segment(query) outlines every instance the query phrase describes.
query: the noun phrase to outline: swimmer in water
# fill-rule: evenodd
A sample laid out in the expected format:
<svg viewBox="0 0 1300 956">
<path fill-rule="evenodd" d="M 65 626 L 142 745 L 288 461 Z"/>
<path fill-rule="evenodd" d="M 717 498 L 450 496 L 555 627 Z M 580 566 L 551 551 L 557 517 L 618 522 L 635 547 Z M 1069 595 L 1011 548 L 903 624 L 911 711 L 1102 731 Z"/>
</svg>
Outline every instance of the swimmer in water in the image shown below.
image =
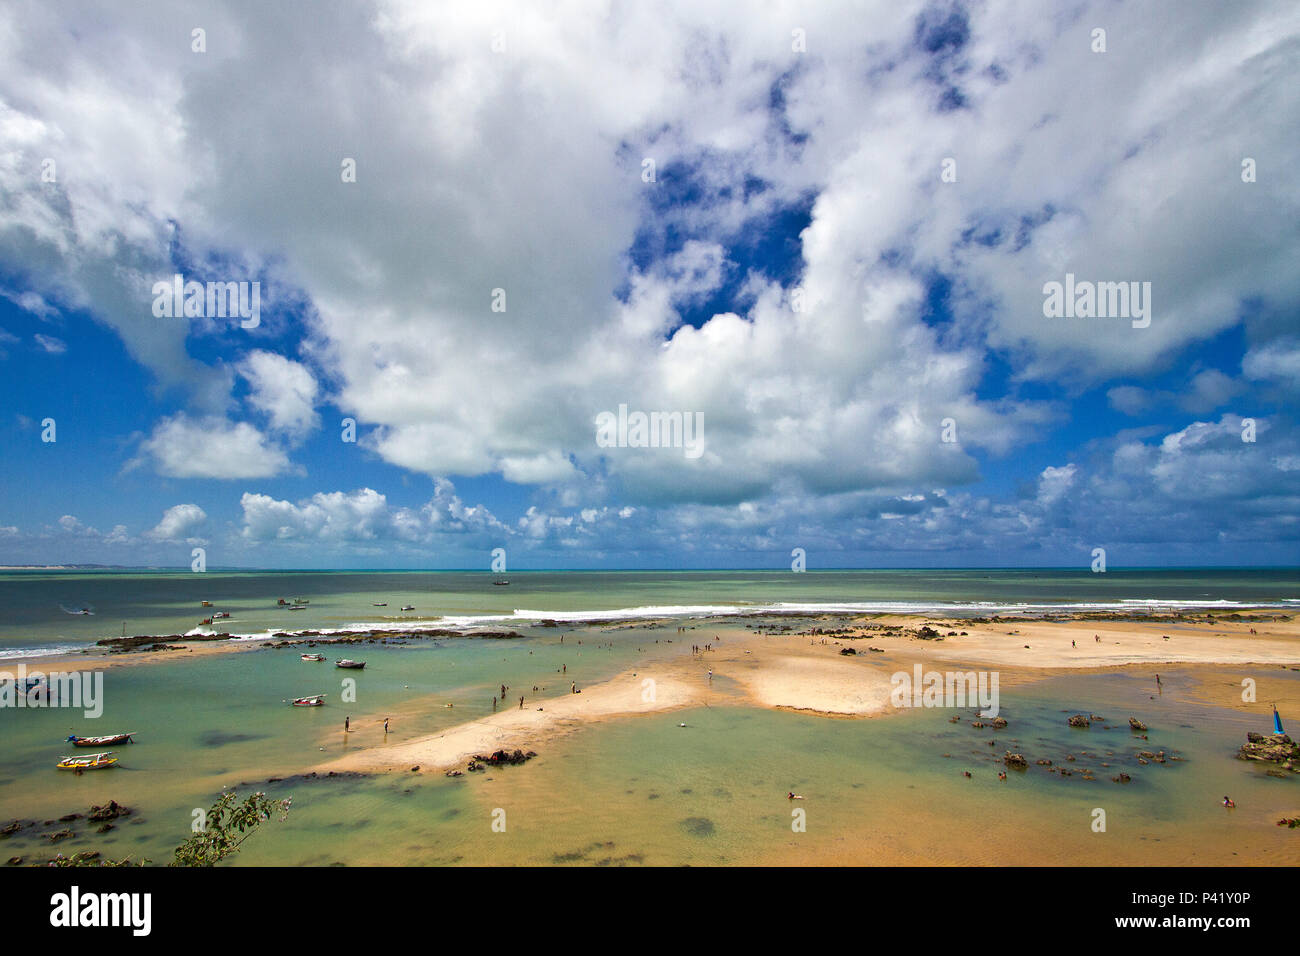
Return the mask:
<svg viewBox="0 0 1300 956">
<path fill-rule="evenodd" d="M 792 792 L 788 792 L 788 800 L 800 800 L 804 799 L 802 795 L 797 795 Z"/>
<path fill-rule="evenodd" d="M 1225 795 L 1222 802 L 1225 808 L 1235 808 L 1235 802 Z"/>
</svg>

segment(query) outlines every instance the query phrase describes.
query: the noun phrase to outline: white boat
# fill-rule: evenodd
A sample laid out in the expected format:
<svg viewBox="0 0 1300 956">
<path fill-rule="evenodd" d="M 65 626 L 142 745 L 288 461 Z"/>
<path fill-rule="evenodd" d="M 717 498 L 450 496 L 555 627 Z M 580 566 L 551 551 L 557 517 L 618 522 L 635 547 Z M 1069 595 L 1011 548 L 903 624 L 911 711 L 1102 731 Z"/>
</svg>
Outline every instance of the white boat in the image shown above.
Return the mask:
<svg viewBox="0 0 1300 956">
<path fill-rule="evenodd" d="M 319 694 L 317 695 L 311 695 L 297 698 L 292 701 L 292 706 L 299 707 L 312 707 L 323 706 L 325 694 Z"/>
</svg>

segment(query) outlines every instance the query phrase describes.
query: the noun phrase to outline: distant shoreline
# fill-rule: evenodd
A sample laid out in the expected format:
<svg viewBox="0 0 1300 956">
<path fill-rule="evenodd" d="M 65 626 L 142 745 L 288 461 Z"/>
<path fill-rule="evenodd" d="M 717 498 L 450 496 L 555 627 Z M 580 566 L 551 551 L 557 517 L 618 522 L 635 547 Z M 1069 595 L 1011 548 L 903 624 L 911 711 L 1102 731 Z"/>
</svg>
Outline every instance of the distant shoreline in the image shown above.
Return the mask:
<svg viewBox="0 0 1300 956">
<path fill-rule="evenodd" d="M 745 612 L 690 615 L 618 616 L 575 619 L 537 617 L 526 620 L 502 620 L 466 625 L 437 620 L 351 628 L 309 628 L 277 630 L 253 635 L 223 632 L 133 636 L 106 638 L 72 649 L 0 649 L 0 669 L 22 662 L 29 667 L 72 662 L 84 664 L 87 658 L 127 663 L 150 658 L 166 659 L 175 651 L 208 653 L 319 644 L 348 644 L 461 638 L 499 640 L 525 639 L 549 630 L 595 631 L 663 628 L 680 625 L 692 630 L 709 627 L 750 629 L 780 636 L 799 626 L 813 627 L 819 635 L 853 640 L 846 632 L 898 628 L 938 627 L 1061 626 L 1076 624 L 1157 626 L 1249 625 L 1254 624 L 1293 625 L 1297 615 L 1291 609 L 1272 606 L 1214 605 L 1174 609 L 1152 607 L 1148 610 L 1052 610 L 1021 614 L 989 613 L 969 615 L 929 611 L 772 610 L 768 608 Z M 534 633 L 521 633 L 515 626 Z"/>
</svg>

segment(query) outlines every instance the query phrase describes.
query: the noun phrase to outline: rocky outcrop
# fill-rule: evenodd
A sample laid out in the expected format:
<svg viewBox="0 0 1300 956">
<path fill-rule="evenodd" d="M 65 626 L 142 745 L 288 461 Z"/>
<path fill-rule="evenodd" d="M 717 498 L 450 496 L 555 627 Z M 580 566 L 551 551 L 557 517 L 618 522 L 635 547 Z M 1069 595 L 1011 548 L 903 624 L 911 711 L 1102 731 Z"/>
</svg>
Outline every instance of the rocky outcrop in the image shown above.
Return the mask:
<svg viewBox="0 0 1300 956">
<path fill-rule="evenodd" d="M 1128 721 L 1131 730 L 1135 732 L 1144 732 L 1148 731 L 1148 726 L 1132 717 L 1130 717 Z"/>
<path fill-rule="evenodd" d="M 1241 747 L 1238 754 L 1238 759 L 1259 761 L 1276 764 L 1287 770 L 1300 771 L 1296 764 L 1300 759 L 1300 748 L 1287 734 L 1269 734 L 1247 733 L 1248 742 Z"/>
<path fill-rule="evenodd" d="M 114 800 L 110 800 L 106 806 L 92 806 L 88 819 L 94 822 L 104 822 L 130 815 L 130 809 L 118 804 Z"/>
<path fill-rule="evenodd" d="M 532 758 L 537 756 L 536 752 L 530 750 L 526 753 L 519 749 L 510 752 L 503 749 L 494 752 L 490 755 L 475 755 L 470 758 L 467 769 L 472 772 L 482 770 L 489 766 L 517 765 L 522 764 Z"/>
<path fill-rule="evenodd" d="M 1021 754 L 1008 752 L 1004 756 L 1004 764 L 1010 768 L 1023 770 L 1028 768 L 1028 760 Z"/>
<path fill-rule="evenodd" d="M 1090 727 L 1091 721 L 1087 715 L 1077 714 L 1068 718 L 1067 722 L 1070 727 L 1081 727 L 1085 728 Z"/>
</svg>

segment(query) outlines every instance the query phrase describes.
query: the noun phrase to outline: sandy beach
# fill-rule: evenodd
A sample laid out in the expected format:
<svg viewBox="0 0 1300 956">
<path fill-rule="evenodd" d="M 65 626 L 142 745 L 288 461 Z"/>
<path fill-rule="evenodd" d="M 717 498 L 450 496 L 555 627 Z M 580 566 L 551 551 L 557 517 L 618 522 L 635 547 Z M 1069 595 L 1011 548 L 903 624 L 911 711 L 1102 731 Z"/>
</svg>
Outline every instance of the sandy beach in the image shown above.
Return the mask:
<svg viewBox="0 0 1300 956">
<path fill-rule="evenodd" d="M 855 627 L 840 635 L 756 633 L 744 628 L 703 626 L 680 640 L 661 659 L 572 693 L 526 698 L 522 710 L 512 695 L 499 713 L 399 744 L 367 746 L 367 736 L 353 734 L 349 744 L 362 748 L 321 765 L 320 770 L 376 772 L 439 772 L 462 766 L 472 754 L 542 747 L 549 741 L 593 723 L 725 702 L 839 718 L 881 717 L 893 713 L 891 675 L 920 665 L 926 670 L 996 670 L 1003 687 L 1065 673 L 1113 670 L 1150 670 L 1152 677 L 1163 667 L 1203 669 L 1206 675 L 1197 692 L 1224 704 L 1241 703 L 1241 676 L 1229 668 L 1300 668 L 1300 626 L 1296 621 L 1185 623 L 1019 621 L 994 625 L 898 616 L 872 620 L 873 625 L 903 629 L 893 634 Z M 928 623 L 941 630 L 944 639 L 921 639 L 907 632 Z M 1289 711 L 1300 709 L 1300 696 L 1288 690 L 1272 698 Z M 690 642 L 713 644 L 711 651 L 691 654 Z M 355 719 L 358 726 L 375 721 L 364 716 Z"/>
</svg>

